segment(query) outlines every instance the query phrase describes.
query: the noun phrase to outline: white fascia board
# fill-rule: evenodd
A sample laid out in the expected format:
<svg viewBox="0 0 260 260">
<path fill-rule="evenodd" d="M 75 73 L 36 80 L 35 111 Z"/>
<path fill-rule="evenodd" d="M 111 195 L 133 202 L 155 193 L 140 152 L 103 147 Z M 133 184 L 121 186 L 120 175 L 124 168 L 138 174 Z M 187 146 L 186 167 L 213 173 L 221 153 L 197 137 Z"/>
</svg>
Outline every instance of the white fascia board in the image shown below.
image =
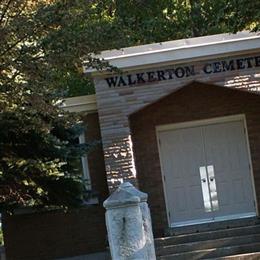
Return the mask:
<svg viewBox="0 0 260 260">
<path fill-rule="evenodd" d="M 108 61 L 111 65 L 123 70 L 132 70 L 140 68 L 151 67 L 160 64 L 164 64 L 179 63 L 196 60 L 204 60 L 208 58 L 229 56 L 240 53 L 251 52 L 255 52 L 260 49 L 260 35 L 256 35 L 248 37 L 207 43 L 201 43 L 197 45 L 189 45 L 166 49 L 143 52 L 144 53 L 134 53 L 126 55 L 122 55 L 111 57 L 107 57 L 103 59 Z M 88 69 L 84 68 L 85 73 L 92 73 L 93 75 L 102 73 L 102 71 L 98 71 L 94 69 Z"/>
<path fill-rule="evenodd" d="M 71 112 L 79 112 L 92 113 L 97 112 L 97 108 L 96 97 L 95 95 L 83 95 L 85 96 L 80 96 L 68 98 L 66 98 L 63 102 L 61 107 L 65 110 Z"/>
</svg>

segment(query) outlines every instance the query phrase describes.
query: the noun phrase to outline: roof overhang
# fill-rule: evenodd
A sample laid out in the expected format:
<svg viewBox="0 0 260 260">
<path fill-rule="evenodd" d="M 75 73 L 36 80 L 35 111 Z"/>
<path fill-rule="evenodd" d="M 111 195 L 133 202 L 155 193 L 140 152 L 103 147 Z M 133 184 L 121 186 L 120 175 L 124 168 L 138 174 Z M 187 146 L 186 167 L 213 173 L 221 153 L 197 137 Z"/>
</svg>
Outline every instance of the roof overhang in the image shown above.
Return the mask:
<svg viewBox="0 0 260 260">
<path fill-rule="evenodd" d="M 260 34 L 246 31 L 233 34 L 222 34 L 179 40 L 171 41 L 160 43 L 144 45 L 117 50 L 105 51 L 94 57 L 107 61 L 111 65 L 116 67 L 124 71 L 129 71 L 138 69 L 149 68 L 157 66 L 175 64 L 199 60 L 205 60 L 210 58 L 230 56 L 232 55 L 257 52 L 260 48 Z M 94 69 L 88 68 L 85 65 L 84 72 L 89 73 L 93 76 L 110 73 L 109 71 L 105 70 L 102 71 Z"/>
<path fill-rule="evenodd" d="M 65 110 L 71 112 L 77 112 L 92 113 L 97 112 L 97 108 L 96 97 L 95 95 L 83 95 L 85 96 L 80 96 L 68 98 L 65 99 L 61 107 Z"/>
</svg>

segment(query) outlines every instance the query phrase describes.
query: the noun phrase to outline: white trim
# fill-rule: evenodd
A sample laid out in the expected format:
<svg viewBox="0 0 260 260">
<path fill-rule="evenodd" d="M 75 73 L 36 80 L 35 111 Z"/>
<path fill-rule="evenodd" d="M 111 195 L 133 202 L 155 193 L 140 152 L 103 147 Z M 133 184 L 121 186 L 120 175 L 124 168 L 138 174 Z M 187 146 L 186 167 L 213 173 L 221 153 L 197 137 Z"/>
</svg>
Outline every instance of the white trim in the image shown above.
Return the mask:
<svg viewBox="0 0 260 260">
<path fill-rule="evenodd" d="M 167 51 L 175 49 L 179 49 L 183 47 L 190 47 L 198 45 L 204 45 L 215 44 L 220 42 L 237 41 L 260 37 L 257 33 L 252 33 L 248 31 L 243 31 L 235 34 L 227 33 L 213 35 L 197 37 L 176 40 L 149 44 L 136 46 L 124 48 L 117 50 L 112 50 L 102 51 L 100 55 L 96 55 L 96 57 L 100 57 L 106 59 L 113 59 L 120 58 L 124 57 L 137 56 L 145 54 L 149 54 L 158 52 Z"/>
<path fill-rule="evenodd" d="M 92 192 L 92 185 L 90 173 L 89 168 L 88 158 L 87 154 L 81 157 L 82 175 L 82 180 L 85 181 L 84 184 L 86 191 Z M 93 196 L 91 196 L 85 200 L 83 204 L 86 205 L 94 205 L 99 203 L 99 200 L 97 196 L 95 195 Z M 85 133 L 82 133 L 79 137 L 79 143 L 81 144 L 86 142 L 85 135 Z"/>
<path fill-rule="evenodd" d="M 225 216 L 217 217 L 213 219 L 211 218 L 204 219 L 200 219 L 195 221 L 190 221 L 178 222 L 178 224 L 174 224 L 169 227 L 175 228 L 173 227 L 181 227 L 185 226 L 196 225 L 208 223 L 213 223 L 230 220 L 240 219 L 254 217 L 256 216 L 256 212 L 250 212 L 248 213 L 240 214 L 236 214 Z"/>
<path fill-rule="evenodd" d="M 68 98 L 65 99 L 61 107 L 65 110 L 71 112 L 83 112 L 90 113 L 97 112 L 97 106 L 96 97 L 93 93 L 93 95 L 87 95 L 74 97 Z"/>
<path fill-rule="evenodd" d="M 92 187 L 91 182 L 90 172 L 89 170 L 88 159 L 87 155 L 85 155 L 81 157 L 81 161 L 82 167 L 83 176 L 82 177 L 84 181 L 88 180 L 88 183 L 85 183 L 85 186 L 87 190 L 91 190 Z M 79 143 L 82 144 L 86 143 L 85 137 L 85 133 L 82 133 L 79 137 Z"/>
<path fill-rule="evenodd" d="M 196 44 L 179 46 L 178 47 L 164 48 L 166 49 L 153 50 L 142 52 L 133 53 L 129 54 L 124 54 L 116 56 L 110 56 L 106 58 L 104 56 L 104 59 L 108 61 L 110 60 L 114 60 L 118 59 L 134 57 L 146 55 L 154 54 L 158 53 L 169 52 L 173 50 L 177 50 L 190 48 L 197 47 L 207 46 L 221 44 L 230 42 L 234 42 L 245 41 L 255 39 L 259 39 L 259 36 L 255 35 L 253 36 L 251 36 L 243 38 L 235 39 L 225 40 L 225 42 L 216 41 L 208 42 L 201 42 Z M 204 37 L 200 37 L 206 39 L 207 37 L 208 36 Z M 190 39 L 195 39 L 193 38 L 192 38 Z M 221 39 L 222 41 L 224 40 L 222 39 Z"/>
<path fill-rule="evenodd" d="M 168 226 L 171 227 L 171 225 L 169 213 L 170 212 L 169 210 L 168 203 L 169 205 L 168 198 L 166 191 L 165 175 L 163 167 L 162 155 L 160 141 L 159 135 L 159 131 L 156 125 L 156 135 L 158 151 L 159 155 L 159 159 L 161 172 L 161 177 L 163 185 L 163 189 L 165 202 L 165 206 L 167 218 Z"/>
<path fill-rule="evenodd" d="M 238 114 L 240 115 L 235 115 L 229 116 L 219 117 L 207 119 L 197 120 L 185 122 L 170 124 L 156 126 L 156 131 L 165 131 L 184 128 L 189 128 L 193 127 L 202 126 L 210 124 L 215 124 L 229 122 L 243 120 L 245 119 L 245 115 L 243 114 Z"/>
<path fill-rule="evenodd" d="M 167 217 L 169 227 L 175 227 L 177 226 L 170 222 L 169 213 L 168 215 L 169 210 L 166 191 L 166 186 L 164 176 L 165 176 L 163 168 L 162 158 L 161 151 L 159 136 L 160 131 L 161 132 L 174 130 L 176 129 L 189 128 L 208 125 L 237 121 L 242 121 L 244 126 L 245 132 L 245 137 L 247 148 L 248 159 L 250 166 L 250 170 L 251 180 L 255 205 L 255 212 L 254 216 L 259 216 L 259 210 L 257 200 L 255 185 L 253 169 L 249 141 L 246 120 L 246 116 L 243 114 L 237 114 L 239 115 L 226 116 L 200 120 L 191 121 L 179 123 L 171 124 L 156 126 L 156 134 L 158 150 L 160 163 L 164 194 Z M 212 222 L 217 221 L 228 220 L 228 217 L 222 216 L 224 217 L 218 217 L 212 220 L 213 221 L 207 219 L 195 221 L 189 221 L 186 225 L 183 221 L 183 226 L 187 225 L 191 225 Z M 236 218 L 240 218 L 246 217 L 250 214 L 252 216 L 251 212 L 246 214 L 240 214 L 240 217 L 236 214 Z M 232 220 L 232 216 L 231 217 Z"/>
<path fill-rule="evenodd" d="M 246 116 L 244 114 L 244 118 L 243 120 L 245 132 L 246 142 L 248 154 L 248 158 L 250 166 L 251 180 L 253 189 L 254 201 L 255 204 L 256 216 L 259 216 L 259 210 L 257 201 L 256 188 L 253 169 L 252 159 L 250 146 L 249 139 L 247 124 L 246 120 Z"/>
<path fill-rule="evenodd" d="M 97 107 L 96 96 L 94 95 L 87 95 L 83 96 L 79 96 L 75 97 L 67 98 L 62 102 L 61 108 L 69 112 L 84 112 L 84 114 L 92 113 L 97 112 Z M 91 178 L 89 168 L 88 159 L 87 155 L 81 157 L 82 175 L 83 173 L 82 179 L 84 180 L 88 180 L 88 183 L 85 183 L 85 187 L 87 191 L 91 191 L 92 187 Z M 94 204 L 98 204 L 99 202 L 98 197 L 91 197 L 86 201 L 83 203 L 87 205 Z M 85 143 L 85 133 L 83 133 L 77 138 L 79 139 L 79 143 Z"/>
<path fill-rule="evenodd" d="M 162 64 L 167 65 L 172 63 L 176 64 L 191 61 L 200 60 L 204 60 L 209 58 L 229 56 L 237 54 L 257 52 L 260 48 L 260 35 L 255 33 L 243 32 L 235 34 L 221 34 L 217 35 L 194 38 L 173 41 L 127 48 L 120 51 L 120 50 L 105 51 L 95 57 L 109 62 L 109 64 L 121 69 L 130 70 L 157 66 Z M 95 69 L 83 65 L 84 73 L 92 73 L 93 76 L 107 71 L 98 71 Z"/>
</svg>

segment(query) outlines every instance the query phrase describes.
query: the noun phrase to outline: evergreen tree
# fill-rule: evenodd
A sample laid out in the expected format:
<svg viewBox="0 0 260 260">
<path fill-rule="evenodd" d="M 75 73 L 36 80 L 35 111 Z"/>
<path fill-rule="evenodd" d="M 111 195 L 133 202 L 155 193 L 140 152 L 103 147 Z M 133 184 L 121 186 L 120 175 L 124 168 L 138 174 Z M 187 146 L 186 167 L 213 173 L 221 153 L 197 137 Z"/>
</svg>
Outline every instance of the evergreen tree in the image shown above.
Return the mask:
<svg viewBox="0 0 260 260">
<path fill-rule="evenodd" d="M 1 109 L 0 120 L 0 210 L 11 210 L 15 208 L 32 207 L 64 207 L 78 206 L 82 203 L 84 187 L 79 174 L 79 169 L 70 162 L 74 161 L 87 151 L 88 145 L 79 145 L 75 141 L 82 130 L 80 124 L 77 124 L 75 118 L 54 107 L 41 97 L 27 94 L 17 107 L 13 102 L 12 105 Z"/>
<path fill-rule="evenodd" d="M 81 205 L 84 193 L 84 186 L 79 175 L 79 171 L 73 162 L 88 150 L 89 145 L 80 145 L 75 141 L 82 130 L 79 118 L 60 109 L 58 101 L 62 98 L 61 94 L 64 89 L 62 80 L 63 70 L 59 70 L 55 64 L 56 60 L 49 61 L 53 58 L 44 48 L 48 36 L 55 28 L 55 19 L 59 19 L 57 15 L 51 20 L 49 9 L 50 5 L 44 1 L 17 1 L 7 0 L 0 3 L 0 41 L 1 45 L 0 60 L 0 180 L 0 211 L 10 211 L 17 208 L 31 207 L 38 208 L 64 208 Z M 66 67 L 66 63 L 59 68 Z"/>
</svg>

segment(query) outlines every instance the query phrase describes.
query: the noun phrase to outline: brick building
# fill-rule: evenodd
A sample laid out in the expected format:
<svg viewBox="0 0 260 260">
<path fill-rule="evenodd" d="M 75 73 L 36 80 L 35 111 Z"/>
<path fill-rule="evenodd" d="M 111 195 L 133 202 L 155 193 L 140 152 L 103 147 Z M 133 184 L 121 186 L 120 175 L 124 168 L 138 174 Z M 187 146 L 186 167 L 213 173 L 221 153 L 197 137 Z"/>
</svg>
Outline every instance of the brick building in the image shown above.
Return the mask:
<svg viewBox="0 0 260 260">
<path fill-rule="evenodd" d="M 66 110 L 85 113 L 84 120 L 88 126 L 86 136 L 87 140 L 102 139 L 102 144 L 86 158 L 82 158 L 84 175 L 91 179 L 91 186 L 99 194 L 86 209 L 68 213 L 49 213 L 18 215 L 5 220 L 6 234 L 6 250 L 11 259 L 51 259 L 57 257 L 79 255 L 106 249 L 106 235 L 102 202 L 122 181 L 130 181 L 148 194 L 155 237 L 164 236 L 167 228 L 178 228 L 205 223 L 213 223 L 228 220 L 259 217 L 260 194 L 260 35 L 252 33 L 242 32 L 234 35 L 223 34 L 140 46 L 111 51 L 102 52 L 100 56 L 121 70 L 121 73 L 86 69 L 86 73 L 91 74 L 95 83 L 96 95 L 77 97 L 66 100 Z"/>
</svg>

